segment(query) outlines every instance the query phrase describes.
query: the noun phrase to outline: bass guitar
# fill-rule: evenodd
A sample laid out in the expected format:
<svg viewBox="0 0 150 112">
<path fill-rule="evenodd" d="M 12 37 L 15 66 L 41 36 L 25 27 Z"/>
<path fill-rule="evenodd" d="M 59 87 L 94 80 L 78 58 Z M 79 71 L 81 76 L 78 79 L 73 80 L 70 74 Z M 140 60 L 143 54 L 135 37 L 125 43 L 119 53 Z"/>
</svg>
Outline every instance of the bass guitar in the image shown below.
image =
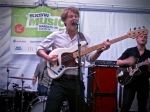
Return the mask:
<svg viewBox="0 0 150 112">
<path fill-rule="evenodd" d="M 119 67 L 117 71 L 117 77 L 118 81 L 121 85 L 125 85 L 130 84 L 133 80 L 135 76 L 142 74 L 141 70 L 138 68 L 144 65 L 144 61 L 136 64 L 135 65 L 134 67 Z M 148 58 L 149 63 L 150 62 L 150 58 Z"/>
<path fill-rule="evenodd" d="M 58 61 L 57 63 L 53 65 L 48 62 L 47 63 L 47 68 L 49 76 L 53 79 L 55 79 L 61 77 L 66 70 L 71 69 L 76 69 L 78 68 L 77 64 L 78 50 L 77 52 L 78 48 L 78 44 L 74 45 L 73 47 L 69 48 L 58 48 L 51 51 L 49 55 L 58 55 Z M 137 37 L 138 35 L 143 34 L 147 34 L 148 32 L 148 30 L 144 28 L 142 29 L 130 31 L 126 35 L 110 40 L 109 43 L 112 44 L 128 38 L 133 38 L 133 39 Z M 82 56 L 95 50 L 97 50 L 103 47 L 103 43 L 96 45 L 86 49 L 80 51 L 80 56 Z M 86 41 L 82 41 L 80 42 L 81 46 L 82 47 L 86 45 L 87 45 Z"/>
</svg>

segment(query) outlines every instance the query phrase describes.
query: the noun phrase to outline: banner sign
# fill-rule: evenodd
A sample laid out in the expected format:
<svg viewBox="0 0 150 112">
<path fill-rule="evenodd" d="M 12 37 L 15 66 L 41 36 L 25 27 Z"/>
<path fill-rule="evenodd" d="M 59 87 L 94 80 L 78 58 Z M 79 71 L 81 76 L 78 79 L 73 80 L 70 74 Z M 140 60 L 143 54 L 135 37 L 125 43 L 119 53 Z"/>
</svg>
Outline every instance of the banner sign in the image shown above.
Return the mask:
<svg viewBox="0 0 150 112">
<path fill-rule="evenodd" d="M 12 54 L 36 54 L 36 50 L 39 43 L 47 36 L 52 33 L 52 32 L 61 30 L 65 28 L 64 24 L 61 20 L 60 16 L 63 10 L 61 9 L 54 9 L 44 6 L 40 6 L 42 7 L 32 8 L 23 8 L 13 7 L 12 10 L 12 16 L 11 35 L 11 39 L 10 50 Z"/>
</svg>

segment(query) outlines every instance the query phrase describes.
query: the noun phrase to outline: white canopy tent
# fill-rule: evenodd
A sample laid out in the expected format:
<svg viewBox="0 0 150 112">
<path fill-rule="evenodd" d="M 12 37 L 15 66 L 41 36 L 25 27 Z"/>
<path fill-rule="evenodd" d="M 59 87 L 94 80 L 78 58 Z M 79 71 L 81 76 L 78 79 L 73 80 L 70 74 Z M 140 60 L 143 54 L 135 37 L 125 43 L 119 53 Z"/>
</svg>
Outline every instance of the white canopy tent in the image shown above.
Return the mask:
<svg viewBox="0 0 150 112">
<path fill-rule="evenodd" d="M 9 65 L 20 69 L 10 69 L 9 74 L 11 76 L 19 76 L 24 75 L 24 77 L 32 78 L 35 70 L 36 66 L 42 59 L 36 55 L 22 54 L 12 54 L 10 51 L 10 46 L 11 24 L 11 19 L 12 7 L 40 7 L 41 5 L 45 5 L 52 8 L 64 8 L 72 5 L 77 7 L 80 11 L 80 31 L 86 34 L 91 38 L 94 45 L 101 43 L 107 39 L 110 40 L 121 36 L 126 35 L 130 28 L 133 30 L 134 27 L 138 28 L 144 26 L 149 30 L 150 28 L 149 24 L 150 22 L 150 1 L 148 0 L 134 0 L 122 0 L 124 1 L 116 0 L 81 0 L 83 1 L 78 0 L 74 1 L 68 0 L 63 1 L 59 0 L 27 0 L 23 1 L 17 0 L 0 0 L 0 37 L 0 89 L 6 89 L 7 85 L 7 80 L 8 72 L 1 66 Z M 135 40 L 130 38 L 119 42 L 112 45 L 110 49 L 102 53 L 98 60 L 116 60 L 122 53 L 125 49 L 129 47 L 136 46 Z M 21 84 L 21 80 L 10 78 L 8 79 L 9 85 L 9 89 L 13 89 L 11 85 L 13 83 Z M 34 88 L 31 83 L 31 80 L 25 80 L 25 84 L 29 85 Z M 86 79 L 87 71 L 86 67 L 85 74 L 85 79 L 84 77 L 85 87 L 87 84 L 87 77 Z M 147 49 L 150 49 L 150 38 L 148 38 Z M 86 65 L 90 65 L 87 62 Z M 148 36 L 150 37 L 150 33 Z"/>
<path fill-rule="evenodd" d="M 0 6 L 6 7 L 8 6 L 15 7 L 13 6 L 22 7 L 36 7 L 40 5 L 42 5 L 42 0 L 0 0 Z"/>
</svg>

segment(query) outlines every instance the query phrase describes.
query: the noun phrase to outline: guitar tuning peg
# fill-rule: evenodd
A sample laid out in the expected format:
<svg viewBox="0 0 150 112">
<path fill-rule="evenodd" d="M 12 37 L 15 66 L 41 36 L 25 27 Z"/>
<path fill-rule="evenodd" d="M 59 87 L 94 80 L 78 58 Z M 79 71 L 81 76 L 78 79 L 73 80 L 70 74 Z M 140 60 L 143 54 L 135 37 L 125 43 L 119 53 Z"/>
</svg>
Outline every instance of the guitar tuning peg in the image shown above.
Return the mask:
<svg viewBox="0 0 150 112">
<path fill-rule="evenodd" d="M 137 29 L 141 29 L 141 27 L 140 27 Z"/>
<path fill-rule="evenodd" d="M 133 29 L 136 30 L 136 27 Z"/>
<path fill-rule="evenodd" d="M 145 28 L 145 26 L 142 27 Z"/>
</svg>

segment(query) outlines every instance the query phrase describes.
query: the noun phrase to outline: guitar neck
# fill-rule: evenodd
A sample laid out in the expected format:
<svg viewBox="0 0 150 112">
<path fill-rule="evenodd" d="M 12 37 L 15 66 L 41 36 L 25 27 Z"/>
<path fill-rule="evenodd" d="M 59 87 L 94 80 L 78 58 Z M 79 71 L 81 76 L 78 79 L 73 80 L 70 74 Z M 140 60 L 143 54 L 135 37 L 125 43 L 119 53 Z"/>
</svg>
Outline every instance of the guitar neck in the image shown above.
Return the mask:
<svg viewBox="0 0 150 112">
<path fill-rule="evenodd" d="M 138 67 L 145 65 L 144 61 L 139 63 L 138 62 Z M 150 58 L 148 58 L 148 62 L 150 62 Z"/>
<path fill-rule="evenodd" d="M 138 62 L 138 67 L 140 67 L 144 65 L 144 61 L 139 63 Z"/>
<path fill-rule="evenodd" d="M 81 51 L 80 54 L 82 56 L 95 50 L 99 49 L 103 47 L 103 43 L 96 45 Z M 122 36 L 111 40 L 109 42 L 110 44 L 114 44 L 114 43 L 118 42 L 127 38 L 130 38 L 126 35 Z M 77 58 L 78 56 L 78 52 L 74 52 L 73 55 L 74 58 Z"/>
</svg>

